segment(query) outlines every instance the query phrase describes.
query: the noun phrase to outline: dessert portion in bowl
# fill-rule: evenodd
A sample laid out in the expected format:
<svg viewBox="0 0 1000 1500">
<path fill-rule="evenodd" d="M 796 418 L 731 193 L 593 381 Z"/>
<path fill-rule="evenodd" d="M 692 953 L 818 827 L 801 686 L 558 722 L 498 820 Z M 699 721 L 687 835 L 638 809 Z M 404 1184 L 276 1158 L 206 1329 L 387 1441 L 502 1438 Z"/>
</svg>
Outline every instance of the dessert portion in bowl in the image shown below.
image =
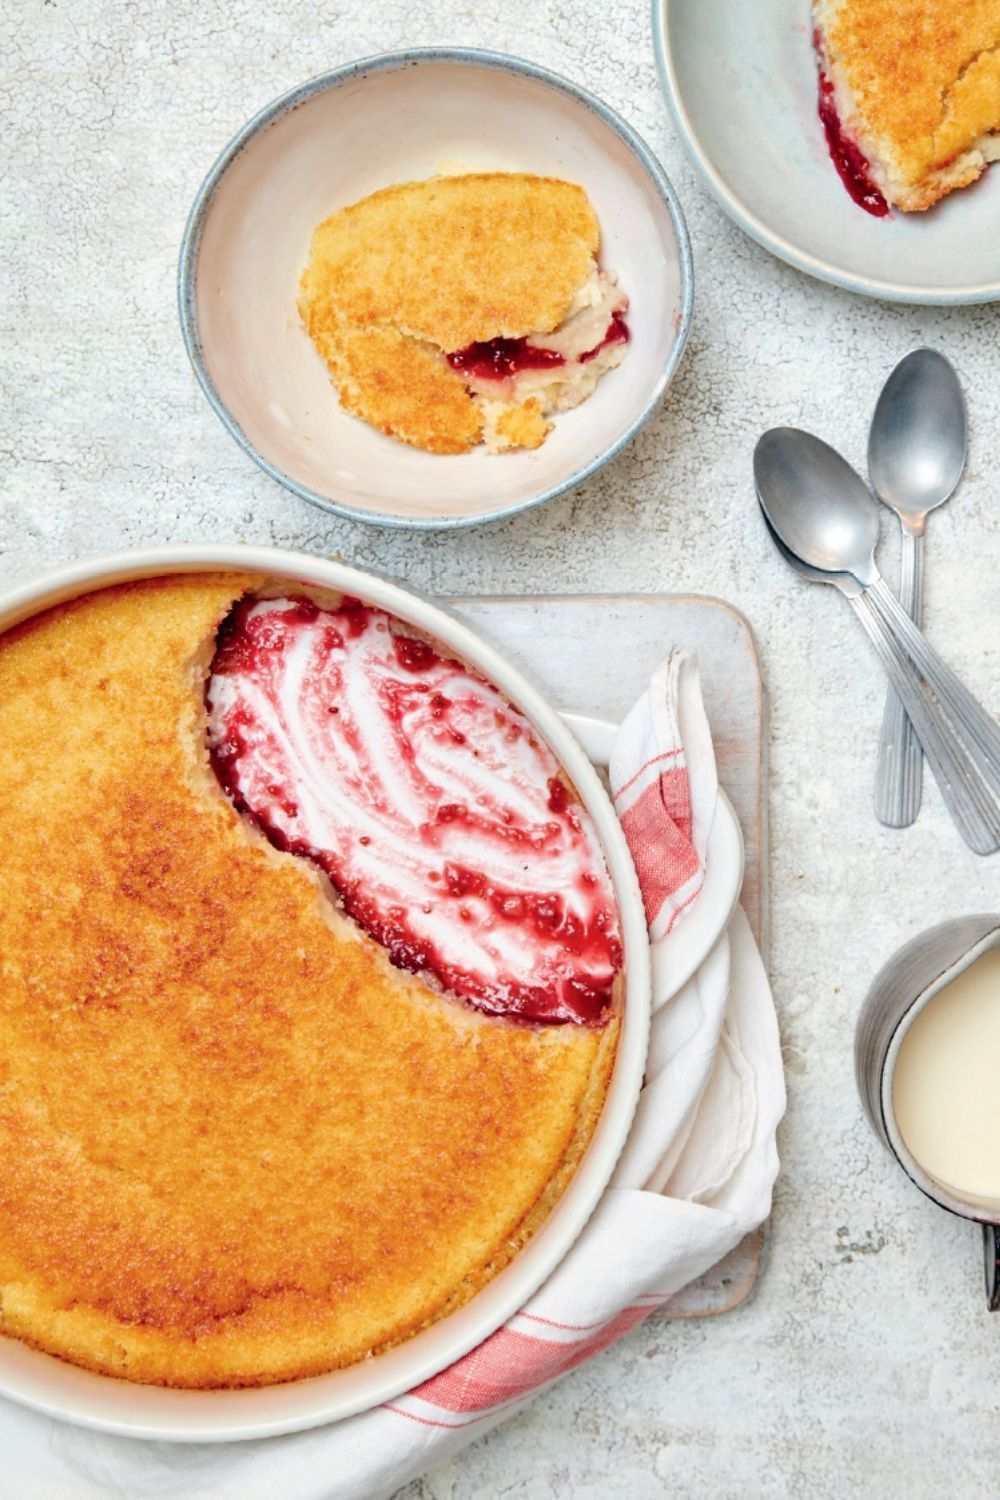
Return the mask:
<svg viewBox="0 0 1000 1500">
<path fill-rule="evenodd" d="M 334 214 L 315 229 L 300 288 L 299 309 L 305 327 L 327 365 L 344 408 L 400 441 L 437 453 L 461 453 L 484 441 L 491 452 L 540 446 L 551 429 L 550 413 L 573 408 L 592 395 L 601 377 L 622 362 L 628 345 L 627 296 L 598 261 L 600 234 L 596 215 L 582 187 L 553 178 L 513 172 L 489 172 L 440 177 L 388 187 Z"/>
<path fill-rule="evenodd" d="M 578 485 L 622 449 L 651 415 L 673 376 L 689 332 L 693 294 L 690 246 L 680 207 L 657 159 L 624 121 L 588 92 L 522 60 L 479 51 L 445 48 L 401 52 L 358 61 L 291 89 L 252 119 L 230 142 L 197 194 L 182 242 L 178 300 L 185 343 L 201 388 L 237 444 L 272 477 L 311 504 L 361 521 L 417 528 L 461 527 L 515 514 Z M 610 302 L 629 294 L 629 342 Z"/>
<path fill-rule="evenodd" d="M 400 1342 L 463 1304 L 508 1264 L 544 1221 L 570 1180 L 599 1119 L 620 1033 L 622 962 L 618 911 L 597 834 L 575 790 L 528 720 L 489 682 L 401 620 L 356 600 L 244 573 L 169 576 L 102 589 L 35 617 L 0 637 L 0 699 L 8 748 L 0 768 L 4 1006 L 0 1016 L 0 1139 L 6 1164 L 0 1185 L 0 1332 L 89 1369 L 145 1383 L 192 1388 L 259 1386 L 342 1368 Z"/>
<path fill-rule="evenodd" d="M 884 217 L 892 206 L 906 212 L 926 210 L 950 193 L 976 181 L 992 161 L 1000 160 L 1000 0 L 814 0 L 815 43 L 820 69 L 820 113 L 834 162 L 854 200 L 875 216 Z"/>
</svg>

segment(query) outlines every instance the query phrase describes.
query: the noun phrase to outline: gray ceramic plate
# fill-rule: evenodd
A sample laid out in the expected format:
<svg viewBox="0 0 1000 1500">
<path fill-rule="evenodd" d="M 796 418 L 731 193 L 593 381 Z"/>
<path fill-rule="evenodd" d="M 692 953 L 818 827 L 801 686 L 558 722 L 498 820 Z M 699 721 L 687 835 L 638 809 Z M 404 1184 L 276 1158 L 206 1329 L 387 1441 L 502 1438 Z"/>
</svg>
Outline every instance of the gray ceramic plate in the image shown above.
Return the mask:
<svg viewBox="0 0 1000 1500">
<path fill-rule="evenodd" d="M 653 0 L 653 25 L 660 76 L 678 132 L 705 181 L 731 218 L 771 252 L 819 279 L 871 296 L 910 303 L 978 303 L 1000 298 L 1000 167 L 990 168 L 978 184 L 953 195 L 930 212 L 873 219 L 849 198 L 829 157 L 817 113 L 817 77 L 811 42 L 810 0 Z"/>
</svg>

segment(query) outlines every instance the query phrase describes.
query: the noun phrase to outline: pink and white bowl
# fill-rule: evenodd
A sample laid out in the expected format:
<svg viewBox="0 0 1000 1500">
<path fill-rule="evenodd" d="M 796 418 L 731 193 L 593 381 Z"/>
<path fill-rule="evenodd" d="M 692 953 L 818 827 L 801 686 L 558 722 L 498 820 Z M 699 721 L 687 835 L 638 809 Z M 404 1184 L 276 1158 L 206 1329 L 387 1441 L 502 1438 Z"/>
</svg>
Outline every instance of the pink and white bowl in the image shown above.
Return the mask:
<svg viewBox="0 0 1000 1500">
<path fill-rule="evenodd" d="M 493 683 L 525 714 L 571 778 L 595 826 L 612 881 L 621 922 L 625 982 L 617 1056 L 603 1111 L 580 1165 L 559 1202 L 534 1237 L 512 1262 L 465 1306 L 399 1346 L 353 1366 L 323 1376 L 252 1390 L 186 1391 L 133 1384 L 83 1370 L 0 1336 L 0 1394 L 54 1417 L 125 1436 L 176 1442 L 225 1442 L 281 1434 L 341 1419 L 390 1400 L 450 1365 L 505 1323 L 555 1270 L 589 1219 L 607 1186 L 629 1131 L 643 1078 L 650 1021 L 650 955 L 643 904 L 628 847 L 603 784 L 583 748 L 546 697 L 476 631 L 439 606 L 390 581 L 354 567 L 290 551 L 235 545 L 161 547 L 91 558 L 21 586 L 0 597 L 0 633 L 49 608 L 107 586 L 167 574 L 233 570 L 344 593 L 389 612 L 435 638 Z"/>
<path fill-rule="evenodd" d="M 358 61 L 297 86 L 259 112 L 226 147 L 196 195 L 182 242 L 178 288 L 181 329 L 197 379 L 216 414 L 251 459 L 294 494 L 333 514 L 396 528 L 455 529 L 515 515 L 584 482 L 626 446 L 655 411 L 673 376 L 687 340 L 693 305 L 693 271 L 687 231 L 673 188 L 653 153 L 622 118 L 583 88 L 519 58 L 475 49 L 418 49 Z M 454 457 L 431 454 L 395 441 L 340 409 L 323 362 L 300 324 L 295 299 L 313 228 L 331 213 L 383 187 L 455 169 L 516 170 L 561 177 L 582 184 L 594 205 L 602 232 L 601 260 L 630 296 L 631 345 L 624 361 L 582 406 L 561 414 L 541 448 L 490 456 L 483 448 Z"/>
</svg>

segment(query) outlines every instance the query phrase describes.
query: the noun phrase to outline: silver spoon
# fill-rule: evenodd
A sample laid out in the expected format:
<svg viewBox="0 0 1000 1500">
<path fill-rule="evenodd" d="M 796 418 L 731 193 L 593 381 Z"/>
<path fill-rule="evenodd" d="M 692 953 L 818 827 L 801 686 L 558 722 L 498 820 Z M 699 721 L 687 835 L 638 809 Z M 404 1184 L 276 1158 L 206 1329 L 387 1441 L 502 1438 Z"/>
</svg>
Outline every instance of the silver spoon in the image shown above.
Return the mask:
<svg viewBox="0 0 1000 1500">
<path fill-rule="evenodd" d="M 936 700 L 914 685 L 912 666 L 868 598 L 863 587 L 850 573 L 823 571 L 808 565 L 790 551 L 772 527 L 762 504 L 762 516 L 775 548 L 793 571 L 813 582 L 832 584 L 848 599 L 870 639 L 923 744 L 927 747 L 928 758 L 952 817 L 969 845 L 979 854 L 990 854 L 1000 847 L 1000 834 L 995 827 L 995 812 L 964 749 L 955 741 L 954 732 Z"/>
<path fill-rule="evenodd" d="M 1000 794 L 1000 731 L 919 633 L 882 580 L 873 558 L 878 536 L 878 508 L 858 475 L 833 449 L 808 433 L 784 427 L 766 432 L 755 449 L 754 470 L 759 498 L 768 522 L 792 557 L 835 585 L 865 611 L 864 625 L 878 621 L 880 654 L 890 670 L 881 646 L 890 646 L 893 658 L 892 679 L 917 729 L 948 806 L 968 843 L 980 854 L 1000 848 L 1000 811 L 983 782 Z"/>
<path fill-rule="evenodd" d="M 869 475 L 876 494 L 899 518 L 902 530 L 900 605 L 920 628 L 923 614 L 923 540 L 927 514 L 950 499 L 964 470 L 967 452 L 967 426 L 965 404 L 955 370 L 946 358 L 930 348 L 919 348 L 900 360 L 883 387 L 872 421 L 868 450 Z M 896 693 L 890 688 L 882 722 L 875 785 L 875 814 L 884 825 L 907 827 L 916 819 L 921 799 L 922 750 Z"/>
<path fill-rule="evenodd" d="M 846 571 L 857 579 L 903 649 L 937 697 L 985 779 L 1000 796 L 1000 729 L 915 627 L 881 577 L 873 556 L 879 532 L 877 507 L 860 477 L 835 450 L 810 434 L 797 429 L 773 429 L 759 441 L 755 455 L 758 489 L 772 525 L 795 555 L 825 571 Z M 767 475 L 767 494 L 762 493 L 761 474 Z"/>
</svg>

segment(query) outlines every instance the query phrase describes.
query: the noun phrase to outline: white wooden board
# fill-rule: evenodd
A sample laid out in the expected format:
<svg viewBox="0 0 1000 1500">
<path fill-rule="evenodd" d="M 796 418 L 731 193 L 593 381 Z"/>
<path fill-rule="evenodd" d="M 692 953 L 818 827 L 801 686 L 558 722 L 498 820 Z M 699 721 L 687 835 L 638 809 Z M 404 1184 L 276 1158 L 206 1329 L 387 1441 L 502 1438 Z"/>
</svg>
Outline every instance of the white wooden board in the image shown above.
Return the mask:
<svg viewBox="0 0 1000 1500">
<path fill-rule="evenodd" d="M 713 733 L 720 779 L 740 818 L 746 846 L 746 868 L 741 900 L 766 960 L 768 939 L 765 710 L 759 663 L 749 625 L 739 613 L 721 601 L 707 597 L 672 595 L 573 596 L 454 599 L 448 603 L 538 683 L 559 708 L 619 720 L 640 694 L 652 670 L 672 647 L 684 645 L 697 650 L 707 713 Z M 672 1299 L 662 1316 L 687 1318 L 713 1315 L 736 1306 L 750 1293 L 758 1273 L 764 1234 L 759 1230 L 702 1278 Z"/>
</svg>

